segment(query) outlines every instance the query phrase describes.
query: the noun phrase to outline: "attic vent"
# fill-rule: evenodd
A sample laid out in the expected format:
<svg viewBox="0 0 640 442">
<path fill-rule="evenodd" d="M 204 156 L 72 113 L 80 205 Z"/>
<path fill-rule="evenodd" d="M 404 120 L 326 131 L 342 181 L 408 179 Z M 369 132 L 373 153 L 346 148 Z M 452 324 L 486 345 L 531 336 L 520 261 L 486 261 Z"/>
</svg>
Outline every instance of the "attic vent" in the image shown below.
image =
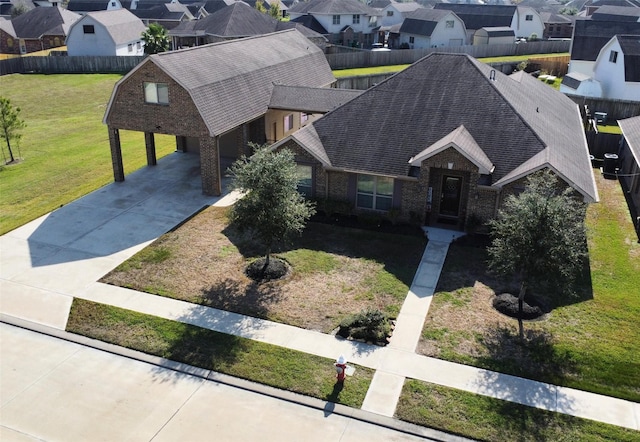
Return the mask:
<svg viewBox="0 0 640 442">
<path fill-rule="evenodd" d="M 490 81 L 494 81 L 496 80 L 495 75 L 496 77 L 496 72 L 493 68 L 490 72 L 489 77 Z"/>
</svg>

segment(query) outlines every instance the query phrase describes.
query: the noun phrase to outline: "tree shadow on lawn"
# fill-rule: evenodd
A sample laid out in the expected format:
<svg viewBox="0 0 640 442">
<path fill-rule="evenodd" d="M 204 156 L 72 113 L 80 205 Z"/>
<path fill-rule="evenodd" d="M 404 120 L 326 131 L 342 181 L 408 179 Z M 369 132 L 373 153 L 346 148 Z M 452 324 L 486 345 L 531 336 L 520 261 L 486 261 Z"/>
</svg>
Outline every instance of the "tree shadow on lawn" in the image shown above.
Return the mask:
<svg viewBox="0 0 640 442">
<path fill-rule="evenodd" d="M 410 286 L 427 243 L 426 237 L 417 235 L 406 235 L 383 233 L 361 229 L 309 222 L 301 235 L 293 237 L 284 243 L 278 244 L 273 248 L 272 253 L 283 253 L 300 249 L 306 249 L 353 258 L 371 260 L 383 264 L 386 271 L 408 286 Z M 264 249 L 248 234 L 241 234 L 233 225 L 227 225 L 222 232 L 234 245 L 245 259 L 264 255 Z"/>
<path fill-rule="evenodd" d="M 546 332 L 535 330 L 526 330 L 526 342 L 520 341 L 516 332 L 504 327 L 496 327 L 484 340 L 484 345 L 489 351 L 489 355 L 479 359 L 480 365 L 489 369 L 509 372 L 515 375 L 508 375 L 493 371 L 483 371 L 480 377 L 476 380 L 480 393 L 494 396 L 502 400 L 496 411 L 507 418 L 502 421 L 516 433 L 527 434 L 530 439 L 542 441 L 548 440 L 547 425 L 553 421 L 553 415 L 543 413 L 530 407 L 540 408 L 545 410 L 569 413 L 575 410 L 575 404 L 567 396 L 558 394 L 556 384 L 562 385 L 564 378 L 575 370 L 576 365 L 569 354 L 560 352 L 554 345 L 552 336 Z M 514 406 L 513 402 L 529 406 L 525 407 Z M 545 379 L 545 383 L 528 379 Z"/>
<path fill-rule="evenodd" d="M 282 292 L 278 286 L 270 283 L 258 283 L 253 281 L 247 287 L 235 280 L 228 278 L 210 286 L 209 288 L 202 291 L 203 300 L 202 304 L 211 307 L 232 312 L 240 313 L 259 318 L 268 318 L 269 306 L 276 303 L 282 299 Z"/>
</svg>

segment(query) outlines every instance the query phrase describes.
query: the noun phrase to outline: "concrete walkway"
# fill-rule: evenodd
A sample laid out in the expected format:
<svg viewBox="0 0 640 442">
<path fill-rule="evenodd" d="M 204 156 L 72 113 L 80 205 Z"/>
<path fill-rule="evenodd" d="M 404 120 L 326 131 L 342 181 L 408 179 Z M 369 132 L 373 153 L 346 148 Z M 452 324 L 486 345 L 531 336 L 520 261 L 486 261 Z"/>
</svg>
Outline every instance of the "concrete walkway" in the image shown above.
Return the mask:
<svg viewBox="0 0 640 442">
<path fill-rule="evenodd" d="M 0 237 L 0 313 L 44 325 L 64 330 L 73 296 L 129 309 L 330 358 L 343 354 L 350 362 L 377 369 L 362 410 L 392 417 L 405 378 L 412 378 L 506 400 L 634 429 L 640 431 L 640 404 L 523 379 L 418 355 L 415 350 L 451 238 L 452 232 L 434 230 L 429 232 L 430 240 L 404 304 L 390 345 L 384 348 L 341 340 L 328 335 L 99 283 L 98 279 L 161 235 L 204 206 L 230 204 L 236 199 L 232 194 L 218 199 L 200 195 L 198 156 L 177 153 L 161 160 L 156 167 L 143 169 L 128 176 L 124 183 L 113 183 L 41 218 Z"/>
</svg>

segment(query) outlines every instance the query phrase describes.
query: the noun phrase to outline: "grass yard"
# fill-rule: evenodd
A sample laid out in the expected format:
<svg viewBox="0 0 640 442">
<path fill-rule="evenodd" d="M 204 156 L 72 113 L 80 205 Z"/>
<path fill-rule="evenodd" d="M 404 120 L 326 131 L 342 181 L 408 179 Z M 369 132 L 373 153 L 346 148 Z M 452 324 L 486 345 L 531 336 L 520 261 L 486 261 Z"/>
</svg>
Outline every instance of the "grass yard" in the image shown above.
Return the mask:
<svg viewBox="0 0 640 442">
<path fill-rule="evenodd" d="M 373 370 L 357 366 L 353 377 L 348 377 L 341 389 L 335 383 L 335 371 L 332 360 L 276 346 L 216 332 L 185 324 L 89 301 L 74 299 L 67 331 L 172 360 L 234 376 L 282 389 L 357 408 L 361 407 L 373 375 Z"/>
<path fill-rule="evenodd" d="M 21 157 L 22 161 L 9 165 L 0 165 L 0 234 L 3 234 L 104 185 L 113 181 L 113 175 L 107 129 L 101 122 L 114 85 L 121 76 L 97 74 L 85 75 L 14 75 L 0 76 L 0 88 L 3 96 L 11 99 L 13 105 L 21 108 L 21 118 L 27 123 L 19 146 L 12 146 L 15 157 Z M 126 174 L 147 164 L 143 133 L 121 131 L 123 158 Z M 156 136 L 156 150 L 159 158 L 175 150 L 175 138 L 167 136 Z M 4 161 L 9 158 L 4 140 L 1 140 Z"/>
<path fill-rule="evenodd" d="M 580 298 L 565 299 L 556 305 L 545 320 L 524 323 L 528 339 L 524 345 L 517 338 L 517 321 L 502 315 L 493 309 L 491 302 L 495 294 L 508 290 L 509 285 L 487 274 L 485 248 L 452 244 L 427 318 L 418 350 L 422 354 L 520 376 L 640 402 L 640 330 L 637 326 L 640 315 L 640 249 L 621 188 L 617 180 L 606 180 L 596 173 L 601 202 L 590 206 L 587 213 L 588 241 L 590 260 L 590 280 L 585 281 L 586 290 Z"/>
<path fill-rule="evenodd" d="M 289 262 L 292 270 L 290 275 L 281 280 L 257 284 L 244 274 L 246 265 L 261 254 L 250 237 L 242 236 L 228 225 L 226 208 L 210 207 L 175 230 L 166 234 L 103 278 L 103 282 L 296 326 L 328 333 L 335 329 L 346 316 L 366 308 L 378 308 L 392 317 L 396 316 L 405 298 L 424 249 L 426 240 L 422 236 L 394 235 L 317 223 L 309 223 L 302 236 L 296 239 L 287 247 L 277 251 L 275 255 Z"/>
<path fill-rule="evenodd" d="M 593 421 L 534 408 L 423 382 L 409 379 L 405 383 L 400 401 L 396 410 L 396 417 L 403 420 L 457 434 L 478 440 L 531 442 L 538 441 L 570 442 L 581 441 L 606 441 L 629 442 L 638 440 L 639 432 Z"/>
</svg>

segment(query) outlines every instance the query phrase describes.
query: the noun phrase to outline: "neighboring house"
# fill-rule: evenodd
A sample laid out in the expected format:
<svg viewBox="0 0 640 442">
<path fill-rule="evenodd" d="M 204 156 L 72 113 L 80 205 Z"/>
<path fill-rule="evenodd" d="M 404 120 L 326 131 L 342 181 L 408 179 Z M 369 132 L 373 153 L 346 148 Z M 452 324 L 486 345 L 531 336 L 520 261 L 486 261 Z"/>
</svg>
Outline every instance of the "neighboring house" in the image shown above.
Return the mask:
<svg viewBox="0 0 640 442">
<path fill-rule="evenodd" d="M 426 9 L 422 8 L 415 11 L 406 18 L 399 29 L 400 37 L 400 45 L 407 45 L 412 49 L 416 49 L 449 46 L 461 46 L 467 43 L 465 26 L 461 19 L 453 12 L 445 10 Z"/>
<path fill-rule="evenodd" d="M 568 72 L 570 73 L 580 73 L 593 78 L 595 63 L 602 47 L 606 44 L 616 35 L 636 35 L 640 34 L 640 23 L 632 21 L 627 21 L 618 19 L 614 20 L 606 20 L 595 18 L 577 18 L 574 24 L 574 32 L 570 51 L 571 55 Z"/>
<path fill-rule="evenodd" d="M 582 12 L 584 12 L 585 16 L 591 16 L 597 12 L 598 12 L 601 7 L 606 6 L 629 7 L 640 7 L 640 0 L 597 0 L 595 1 L 587 0 L 582 9 L 578 9 Z"/>
<path fill-rule="evenodd" d="M 504 27 L 509 27 L 513 30 L 516 37 L 521 38 L 528 38 L 534 35 L 538 38 L 542 37 L 544 30 L 544 25 L 540 16 L 533 8 L 510 5 L 479 5 L 467 4 L 437 3 L 434 8 L 444 10 L 449 10 L 455 12 L 463 21 L 467 30 L 468 36 L 468 41 L 472 41 L 476 30 L 483 28 Z"/>
<path fill-rule="evenodd" d="M 199 20 L 182 23 L 168 32 L 172 39 L 172 47 L 177 48 L 199 46 L 219 41 L 266 34 L 293 28 L 297 29 L 319 47 L 324 47 L 326 43 L 326 38 L 297 22 L 282 22 L 249 6 L 243 2 L 236 2 L 217 11 Z"/>
<path fill-rule="evenodd" d="M 598 201 L 598 196 L 578 106 L 568 98 L 522 71 L 507 76 L 467 55 L 433 53 L 275 144 L 275 148 L 289 148 L 296 153 L 296 162 L 311 178 L 311 197 L 349 202 L 356 213 L 388 214 L 399 219 L 461 229 L 477 220 L 487 220 L 494 217 L 507 196 L 522 192 L 528 175 L 542 169 L 550 169 L 585 202 Z"/>
<path fill-rule="evenodd" d="M 590 16 L 594 20 L 617 21 L 640 22 L 640 7 L 628 6 L 624 6 L 602 5 Z"/>
<path fill-rule="evenodd" d="M 544 24 L 543 39 L 568 39 L 572 37 L 573 29 L 573 24 L 575 20 L 575 16 L 568 16 L 550 12 L 541 12 L 540 15 Z"/>
<path fill-rule="evenodd" d="M 108 127 L 115 181 L 125 180 L 119 134 L 120 129 L 144 132 L 148 164 L 155 165 L 154 133 L 176 135 L 178 150 L 199 152 L 203 193 L 218 196 L 221 192 L 221 164 L 229 164 L 243 154 L 249 154 L 248 142 L 264 143 L 267 139 L 265 119 L 275 85 L 311 87 L 329 87 L 336 81 L 324 53 L 296 29 L 266 35 L 226 41 L 209 45 L 151 55 L 116 83 L 103 120 Z"/>
<path fill-rule="evenodd" d="M 144 44 L 141 39 L 142 34 L 147 29 L 140 19 L 126 9 L 121 10 L 89 12 L 72 26 L 67 39 L 67 50 L 69 56 L 139 56 L 144 55 Z"/>
<path fill-rule="evenodd" d="M 595 64 L 593 78 L 602 85 L 602 98 L 632 101 L 640 101 L 640 33 L 639 35 L 615 36 L 601 49 Z"/>
<path fill-rule="evenodd" d="M 626 193 L 636 231 L 640 241 L 640 116 L 617 121 L 622 131 L 623 139 L 619 155 L 619 160 L 620 168 L 618 176 Z"/>
<path fill-rule="evenodd" d="M 301 17 L 307 15 L 313 16 L 327 31 L 326 35 L 331 43 L 348 46 L 369 47 L 375 40 L 377 35 L 376 30 L 378 26 L 378 16 L 382 13 L 357 0 L 311 0 L 307 2 L 300 2 L 292 6 L 288 11 L 292 21 L 296 21 Z"/>
<path fill-rule="evenodd" d="M 400 24 L 412 13 L 418 9 L 423 9 L 425 7 L 413 1 L 405 2 L 398 2 L 391 0 L 389 4 L 381 10 L 381 26 L 385 27 Z"/>
<path fill-rule="evenodd" d="M 268 12 L 274 4 L 278 6 L 280 13 L 280 17 L 285 17 L 288 15 L 288 11 L 289 7 L 284 3 L 280 0 L 263 0 L 263 6 Z M 256 0 L 245 0 L 244 2 L 255 9 Z"/>
<path fill-rule="evenodd" d="M 480 29 L 475 32 L 473 40 L 473 45 L 503 44 L 512 44 L 515 40 L 515 32 L 509 27 L 486 27 Z"/>
<path fill-rule="evenodd" d="M 58 47 L 64 46 L 70 28 L 81 16 L 60 7 L 37 7 L 11 20 L 0 19 L 0 53 L 9 54 L 25 54 Z"/>
<path fill-rule="evenodd" d="M 69 0 L 67 7 L 68 10 L 81 14 L 86 14 L 84 13 L 90 12 L 122 9 L 123 7 L 121 0 Z"/>
<path fill-rule="evenodd" d="M 156 23 L 169 30 L 174 28 L 183 22 L 194 20 L 196 19 L 192 14 L 187 6 L 177 2 L 175 3 L 166 3 L 147 9 L 136 9 L 132 11 L 136 16 L 142 20 L 143 24 L 147 26 L 152 23 Z"/>
</svg>

